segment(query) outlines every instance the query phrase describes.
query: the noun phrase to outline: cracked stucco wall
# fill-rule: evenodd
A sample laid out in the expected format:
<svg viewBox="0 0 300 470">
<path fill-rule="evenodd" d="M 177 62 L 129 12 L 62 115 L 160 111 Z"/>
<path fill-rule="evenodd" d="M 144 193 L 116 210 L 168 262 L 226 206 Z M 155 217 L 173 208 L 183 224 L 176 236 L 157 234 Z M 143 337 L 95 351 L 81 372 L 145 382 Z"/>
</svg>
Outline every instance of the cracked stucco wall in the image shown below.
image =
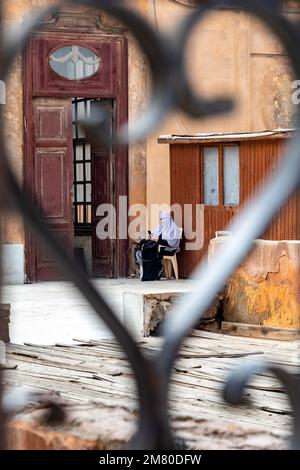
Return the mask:
<svg viewBox="0 0 300 470">
<path fill-rule="evenodd" d="M 263 240 L 255 242 L 255 248 L 246 261 L 245 260 L 234 273 L 226 286 L 224 296 L 224 320 L 231 322 L 300 329 L 300 290 L 299 286 L 300 274 L 300 242 L 295 241 L 287 242 L 272 242 Z"/>
<path fill-rule="evenodd" d="M 159 325 L 165 318 L 172 306 L 178 302 L 182 294 L 157 294 L 145 295 L 144 300 L 144 337 L 149 336 Z M 217 298 L 211 307 L 207 310 L 205 314 L 202 318 L 200 323 L 202 322 L 206 324 L 209 323 L 215 322 L 219 305 L 220 305 L 220 300 L 221 299 Z"/>
</svg>

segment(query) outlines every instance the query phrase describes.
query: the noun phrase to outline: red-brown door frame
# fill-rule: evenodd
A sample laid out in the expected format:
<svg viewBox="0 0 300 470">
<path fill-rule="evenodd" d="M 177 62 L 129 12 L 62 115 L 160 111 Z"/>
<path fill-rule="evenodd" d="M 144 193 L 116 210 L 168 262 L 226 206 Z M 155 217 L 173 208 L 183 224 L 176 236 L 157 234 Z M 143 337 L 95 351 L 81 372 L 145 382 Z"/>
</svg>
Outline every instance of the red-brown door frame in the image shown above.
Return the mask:
<svg viewBox="0 0 300 470">
<path fill-rule="evenodd" d="M 29 40 L 23 54 L 24 74 L 23 86 L 24 94 L 24 189 L 34 203 L 35 201 L 34 187 L 35 175 L 35 169 L 32 155 L 33 143 L 33 110 L 32 101 L 34 97 L 67 97 L 80 96 L 88 98 L 104 98 L 114 99 L 116 104 L 116 127 L 119 127 L 128 120 L 128 55 L 127 40 L 124 36 L 96 33 L 89 34 L 83 33 L 77 34 L 71 33 L 50 31 L 37 34 Z M 82 90 L 76 92 L 75 88 L 69 91 L 59 89 L 49 91 L 41 88 L 37 94 L 34 90 L 34 77 L 33 64 L 34 60 L 32 41 L 36 38 L 43 38 L 51 41 L 55 40 L 63 45 L 72 43 L 86 45 L 96 41 L 108 43 L 112 42 L 117 52 L 112 72 L 112 77 L 107 80 L 115 80 L 115 87 L 111 87 L 108 93 L 95 93 L 95 85 L 89 93 L 88 89 L 82 95 Z M 119 196 L 128 196 L 128 147 L 121 146 L 115 149 L 115 206 L 118 214 L 119 210 Z M 25 240 L 26 278 L 27 282 L 36 282 L 36 242 L 29 228 L 25 226 Z M 114 277 L 125 277 L 128 273 L 128 240 L 116 238 L 116 252 L 114 258 Z"/>
</svg>

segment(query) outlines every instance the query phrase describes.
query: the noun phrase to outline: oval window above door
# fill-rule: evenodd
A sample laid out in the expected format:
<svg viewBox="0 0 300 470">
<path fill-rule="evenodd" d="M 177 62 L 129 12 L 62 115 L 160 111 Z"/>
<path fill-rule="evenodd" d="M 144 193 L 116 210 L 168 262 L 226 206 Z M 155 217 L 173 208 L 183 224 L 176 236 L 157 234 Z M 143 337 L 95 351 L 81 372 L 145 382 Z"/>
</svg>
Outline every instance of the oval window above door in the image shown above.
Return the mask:
<svg viewBox="0 0 300 470">
<path fill-rule="evenodd" d="M 58 49 L 51 53 L 49 59 L 49 65 L 51 69 L 59 75 L 70 80 L 79 80 L 90 77 L 96 73 L 102 67 L 102 59 L 89 49 L 79 46 L 74 45 L 70 46 L 65 46 Z"/>
</svg>

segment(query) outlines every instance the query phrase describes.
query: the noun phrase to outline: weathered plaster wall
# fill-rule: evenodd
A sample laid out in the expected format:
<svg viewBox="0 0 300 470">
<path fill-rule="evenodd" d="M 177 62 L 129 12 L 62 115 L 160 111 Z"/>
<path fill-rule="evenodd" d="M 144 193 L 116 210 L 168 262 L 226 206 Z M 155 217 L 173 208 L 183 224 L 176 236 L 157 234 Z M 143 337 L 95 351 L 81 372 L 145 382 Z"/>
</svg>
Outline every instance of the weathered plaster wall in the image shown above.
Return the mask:
<svg viewBox="0 0 300 470">
<path fill-rule="evenodd" d="M 170 189 L 169 184 L 169 145 L 157 145 L 157 134 L 190 134 L 204 132 L 246 132 L 292 126 L 293 120 L 293 107 L 291 103 L 291 75 L 286 54 L 276 37 L 259 21 L 240 11 L 223 12 L 219 11 L 210 15 L 200 28 L 196 28 L 191 37 L 187 52 L 186 63 L 191 82 L 195 90 L 210 96 L 231 95 L 238 101 L 234 111 L 230 114 L 203 121 L 190 119 L 181 113 L 173 113 L 148 141 L 147 156 L 147 195 L 148 203 L 169 202 Z M 193 9 L 169 1 L 155 0 L 156 10 L 150 11 L 150 19 L 161 31 L 168 26 L 174 28 L 177 21 Z M 292 17 L 297 18 L 298 14 L 293 13 Z M 156 175 L 162 175 L 158 179 Z"/>
<path fill-rule="evenodd" d="M 6 122 L 5 131 L 7 150 L 17 177 L 21 183 L 23 179 L 23 104 L 22 81 L 22 69 L 21 58 L 19 55 L 14 63 L 8 80 L 6 84 L 6 103 L 3 108 L 5 121 Z M 6 214 L 3 218 L 2 229 L 2 241 L 9 243 L 23 243 L 24 239 L 24 232 L 22 219 L 16 214 L 8 216 Z"/>
<path fill-rule="evenodd" d="M 277 242 L 261 240 L 255 242 L 255 247 L 248 259 L 242 263 L 232 276 L 225 289 L 224 304 L 224 320 L 232 322 L 299 329 L 300 325 L 300 292 L 299 288 L 300 272 L 300 242 L 294 241 Z M 217 255 L 217 245 L 225 242 L 212 240 L 210 247 L 210 262 Z"/>
</svg>

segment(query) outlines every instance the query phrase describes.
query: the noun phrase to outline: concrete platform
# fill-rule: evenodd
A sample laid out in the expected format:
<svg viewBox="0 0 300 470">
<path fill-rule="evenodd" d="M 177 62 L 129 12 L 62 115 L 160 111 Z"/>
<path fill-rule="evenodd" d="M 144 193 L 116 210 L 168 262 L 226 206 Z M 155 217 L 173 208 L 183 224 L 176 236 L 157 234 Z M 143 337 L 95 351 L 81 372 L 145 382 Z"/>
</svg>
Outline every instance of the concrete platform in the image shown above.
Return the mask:
<svg viewBox="0 0 300 470">
<path fill-rule="evenodd" d="M 9 285 L 3 287 L 2 301 L 11 304 L 11 317 L 10 334 L 11 342 L 15 344 L 32 343 L 46 345 L 61 343 L 66 344 L 73 344 L 73 339 L 77 338 L 89 340 L 99 340 L 105 338 L 111 338 L 112 334 L 96 316 L 85 299 L 81 295 L 77 289 L 70 282 L 53 282 L 25 285 Z M 165 280 L 150 282 L 142 282 L 138 279 L 98 279 L 93 281 L 94 285 L 103 295 L 120 320 L 131 330 L 136 337 L 140 337 L 150 329 L 145 326 L 144 315 L 140 305 L 145 305 L 145 311 L 151 305 L 157 303 L 155 299 L 161 299 L 163 310 L 173 298 L 193 289 L 193 281 L 183 280 L 178 281 L 172 280 Z M 126 309 L 124 310 L 124 298 L 125 296 Z M 157 318 L 157 308 L 154 312 Z M 129 297 L 131 301 L 129 305 L 128 301 Z M 152 327 L 156 324 L 154 320 Z"/>
<path fill-rule="evenodd" d="M 161 292 L 154 292 L 150 293 L 146 290 L 142 292 L 124 292 L 123 297 L 123 322 L 126 327 L 136 339 L 140 341 L 145 337 L 149 336 L 163 320 L 171 307 L 182 294 L 184 292 L 172 291 L 160 293 Z"/>
</svg>

